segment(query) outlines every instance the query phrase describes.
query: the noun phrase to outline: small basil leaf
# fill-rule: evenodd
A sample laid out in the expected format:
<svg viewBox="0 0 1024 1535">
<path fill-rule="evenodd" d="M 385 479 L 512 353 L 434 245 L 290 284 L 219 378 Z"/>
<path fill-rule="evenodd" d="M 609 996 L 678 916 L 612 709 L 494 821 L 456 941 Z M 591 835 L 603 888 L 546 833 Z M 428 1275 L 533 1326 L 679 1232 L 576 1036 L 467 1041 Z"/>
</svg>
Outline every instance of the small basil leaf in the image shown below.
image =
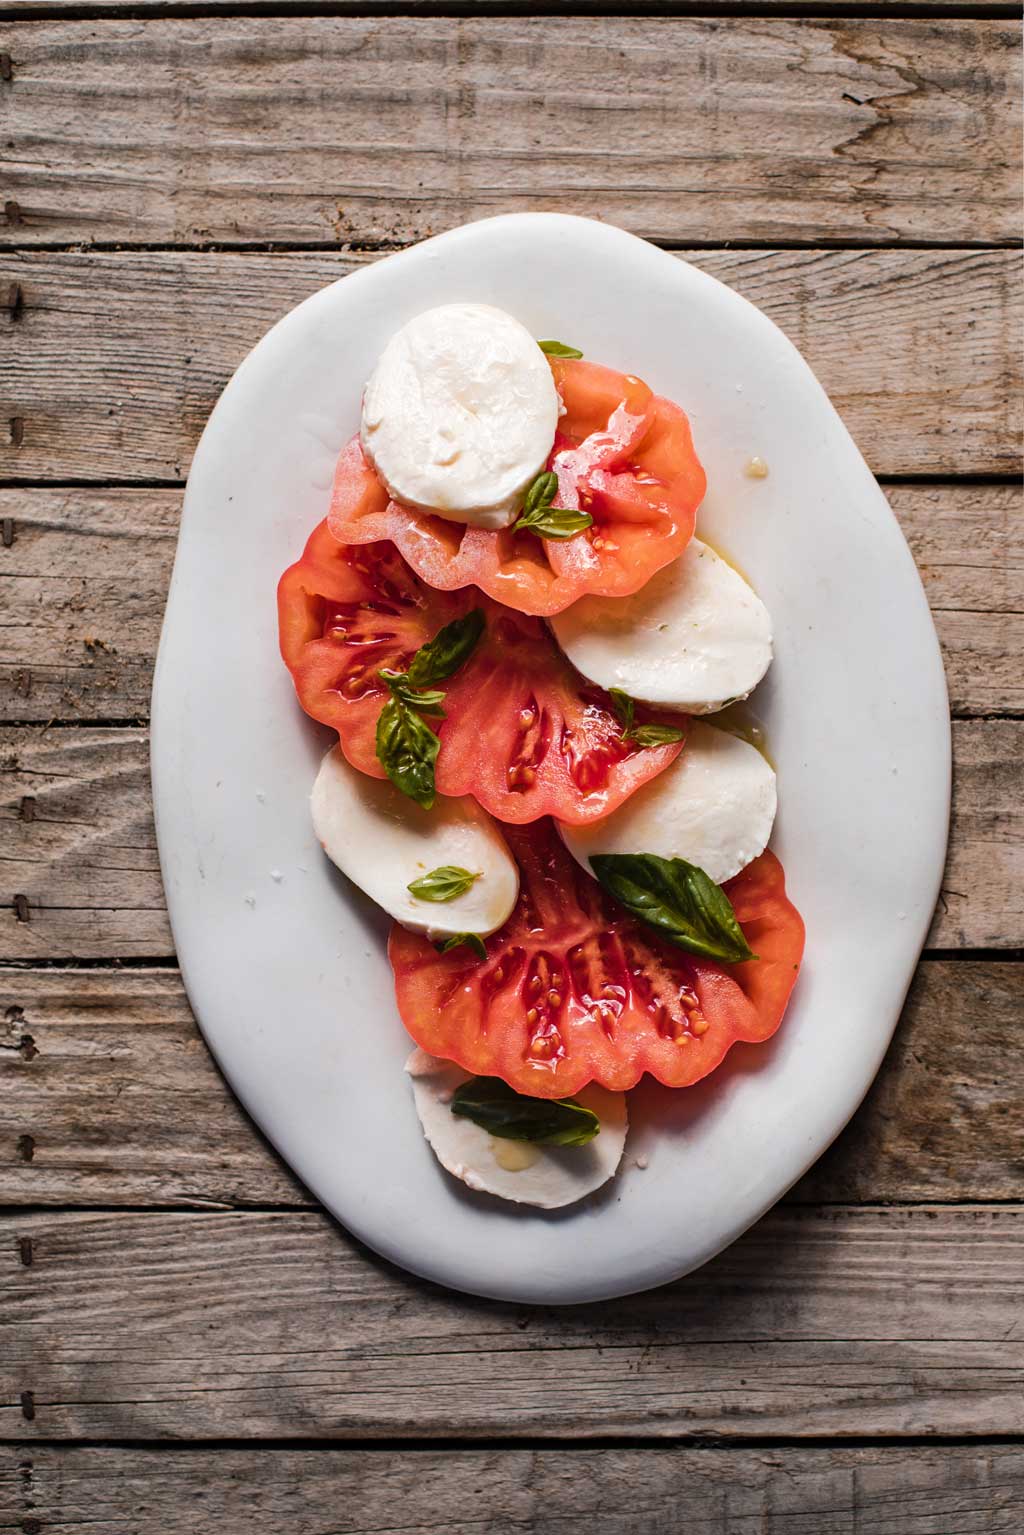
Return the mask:
<svg viewBox="0 0 1024 1535">
<path fill-rule="evenodd" d="M 446 694 L 439 690 L 418 691 L 410 687 L 407 674 L 383 668 L 378 674 L 387 685 L 391 694 L 394 699 L 423 714 L 446 717 L 442 705 Z"/>
<path fill-rule="evenodd" d="M 635 702 L 624 690 L 617 688 L 610 688 L 609 693 L 615 713 L 622 727 L 623 738 L 628 738 L 634 727 Z"/>
<path fill-rule="evenodd" d="M 513 525 L 513 531 L 528 531 L 546 539 L 560 540 L 572 538 L 593 524 L 593 519 L 588 513 L 574 509 L 554 507 L 551 502 L 558 489 L 557 475 L 549 471 L 537 478 L 528 490 L 521 515 Z"/>
<path fill-rule="evenodd" d="M 665 859 L 653 854 L 593 854 L 589 862 L 600 884 L 635 916 L 658 931 L 669 942 L 692 953 L 727 963 L 737 963 L 756 958 L 750 949 L 727 895 L 700 868 L 681 859 Z"/>
<path fill-rule="evenodd" d="M 584 354 L 579 350 L 555 340 L 540 340 L 538 344 L 541 350 L 549 356 L 570 359 L 581 359 Z"/>
<path fill-rule="evenodd" d="M 525 516 L 535 513 L 542 508 L 548 508 L 558 491 L 558 477 L 553 471 L 546 471 L 538 475 L 529 488 L 524 499 L 521 515 Z"/>
<path fill-rule="evenodd" d="M 426 809 L 432 808 L 435 798 L 435 764 L 439 749 L 438 738 L 417 712 L 402 699 L 393 696 L 386 701 L 377 722 L 376 737 L 376 753 L 389 779 L 402 792 Z"/>
<path fill-rule="evenodd" d="M 448 902 L 467 892 L 481 875 L 480 872 L 471 872 L 458 866 L 440 866 L 407 885 L 408 891 L 418 899 L 433 902 Z"/>
<path fill-rule="evenodd" d="M 609 690 L 613 708 L 622 726 L 621 740 L 645 748 L 674 743 L 684 739 L 685 733 L 681 728 L 656 724 L 636 726 L 634 722 L 635 702 L 623 689 L 613 688 Z"/>
<path fill-rule="evenodd" d="M 450 676 L 465 662 L 477 644 L 485 627 L 484 610 L 476 609 L 444 626 L 430 641 L 418 650 L 412 659 L 407 672 L 409 686 L 413 688 L 425 688 Z"/>
<path fill-rule="evenodd" d="M 669 726 L 654 724 L 637 727 L 631 731 L 627 739 L 642 747 L 654 747 L 677 742 L 684 739 L 685 733 L 681 728 Z"/>
<path fill-rule="evenodd" d="M 478 933 L 459 933 L 451 936 L 436 946 L 440 953 L 446 953 L 455 948 L 464 945 L 468 946 L 480 959 L 486 959 L 487 953 L 483 939 Z"/>
<path fill-rule="evenodd" d="M 517 1093 L 500 1078 L 476 1077 L 460 1085 L 452 1096 L 451 1107 L 452 1114 L 468 1118 L 496 1137 L 559 1146 L 583 1146 L 592 1140 L 601 1131 L 598 1116 L 572 1099 L 554 1100 L 537 1099 Z"/>
</svg>

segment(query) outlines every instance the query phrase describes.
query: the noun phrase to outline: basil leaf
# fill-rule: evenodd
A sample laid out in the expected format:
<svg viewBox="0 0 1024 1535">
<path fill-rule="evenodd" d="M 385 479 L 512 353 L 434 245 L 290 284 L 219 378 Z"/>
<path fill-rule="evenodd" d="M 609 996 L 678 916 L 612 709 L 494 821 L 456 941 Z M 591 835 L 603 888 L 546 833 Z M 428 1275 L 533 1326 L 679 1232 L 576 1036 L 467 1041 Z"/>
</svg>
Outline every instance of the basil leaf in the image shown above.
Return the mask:
<svg viewBox="0 0 1024 1535">
<path fill-rule="evenodd" d="M 634 727 L 635 701 L 624 690 L 617 688 L 610 688 L 609 693 L 615 713 L 623 728 L 622 733 L 624 740 L 628 738 Z"/>
<path fill-rule="evenodd" d="M 389 779 L 402 792 L 426 809 L 432 808 L 435 798 L 435 766 L 440 744 L 437 737 L 416 711 L 404 699 L 393 696 L 385 703 L 378 719 L 376 733 L 376 753 Z"/>
<path fill-rule="evenodd" d="M 556 508 L 551 504 L 558 490 L 558 476 L 552 471 L 546 471 L 537 477 L 528 489 L 520 516 L 513 526 L 513 531 L 530 531 L 543 538 L 559 540 L 571 538 L 593 524 L 593 519 L 588 513 L 569 508 Z"/>
<path fill-rule="evenodd" d="M 445 692 L 438 690 L 418 691 L 409 686 L 407 674 L 387 669 L 381 669 L 377 675 L 386 683 L 393 698 L 422 714 L 427 714 L 444 718 L 445 714 L 443 707 Z"/>
<path fill-rule="evenodd" d="M 634 725 L 635 701 L 621 689 L 613 688 L 609 692 L 613 708 L 622 726 L 621 740 L 645 748 L 674 743 L 684 739 L 685 733 L 681 728 L 655 724 L 638 726 Z"/>
<path fill-rule="evenodd" d="M 555 340 L 542 340 L 537 343 L 545 354 L 559 358 L 576 359 L 582 358 L 584 354 L 579 350 Z"/>
<path fill-rule="evenodd" d="M 460 1085 L 454 1092 L 451 1103 L 452 1114 L 469 1119 L 499 1138 L 561 1146 L 582 1146 L 591 1141 L 601 1130 L 598 1116 L 572 1099 L 554 1100 L 537 1099 L 517 1093 L 500 1078 L 476 1077 Z"/>
<path fill-rule="evenodd" d="M 433 902 L 448 902 L 467 892 L 481 875 L 481 872 L 471 872 L 458 866 L 439 866 L 425 875 L 408 884 L 406 889 L 418 899 Z"/>
<path fill-rule="evenodd" d="M 554 471 L 549 470 L 539 474 L 528 488 L 520 515 L 529 515 L 550 505 L 558 491 L 558 478 Z"/>
<path fill-rule="evenodd" d="M 750 949 L 727 895 L 700 868 L 681 859 L 664 859 L 654 854 L 593 854 L 589 862 L 600 884 L 635 916 L 658 931 L 667 941 L 694 954 L 731 964 L 757 958 Z"/>
<path fill-rule="evenodd" d="M 461 945 L 466 945 L 481 959 L 486 959 L 487 953 L 483 938 L 477 933 L 459 933 L 451 936 L 437 946 L 439 953 L 445 953 Z"/>
<path fill-rule="evenodd" d="M 684 739 L 685 733 L 681 728 L 655 724 L 638 726 L 631 732 L 627 739 L 642 747 L 653 747 L 673 743 Z"/>
<path fill-rule="evenodd" d="M 419 649 L 413 657 L 407 673 L 409 687 L 424 688 L 451 676 L 467 659 L 477 644 L 485 627 L 484 610 L 476 609 L 444 626 L 428 643 Z"/>
</svg>

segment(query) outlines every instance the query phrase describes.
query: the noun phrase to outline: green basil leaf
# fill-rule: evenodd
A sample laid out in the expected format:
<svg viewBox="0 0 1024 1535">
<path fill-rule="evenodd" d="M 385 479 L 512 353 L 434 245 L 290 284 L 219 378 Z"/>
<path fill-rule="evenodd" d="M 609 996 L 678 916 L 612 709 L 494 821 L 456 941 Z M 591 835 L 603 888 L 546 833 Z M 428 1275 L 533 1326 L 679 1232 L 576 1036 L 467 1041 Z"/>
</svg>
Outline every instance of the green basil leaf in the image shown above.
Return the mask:
<svg viewBox="0 0 1024 1535">
<path fill-rule="evenodd" d="M 728 963 L 737 963 L 758 957 L 752 953 L 726 894 L 700 868 L 681 859 L 664 859 L 654 854 L 593 854 L 589 862 L 600 884 L 635 916 L 657 930 L 667 941 L 694 954 Z"/>
<path fill-rule="evenodd" d="M 527 491 L 521 511 L 521 516 L 528 516 L 543 508 L 547 510 L 558 491 L 558 479 L 554 471 L 545 471 L 536 477 Z"/>
<path fill-rule="evenodd" d="M 435 798 L 435 764 L 439 749 L 438 738 L 417 712 L 402 699 L 393 696 L 386 701 L 377 722 L 376 737 L 376 753 L 388 777 L 398 789 L 426 809 L 432 808 Z"/>
<path fill-rule="evenodd" d="M 425 875 L 408 884 L 407 889 L 418 899 L 433 902 L 448 902 L 467 892 L 481 875 L 480 872 L 471 872 L 458 866 L 439 866 Z"/>
<path fill-rule="evenodd" d="M 413 657 L 407 673 L 409 687 L 418 689 L 427 687 L 452 675 L 467 659 L 477 644 L 485 627 L 484 610 L 476 609 L 444 626 L 429 642 L 420 648 Z"/>
<path fill-rule="evenodd" d="M 582 358 L 584 354 L 579 350 L 555 340 L 542 340 L 537 343 L 545 354 L 559 358 L 576 359 Z"/>
<path fill-rule="evenodd" d="M 462 945 L 466 945 L 481 959 L 486 959 L 487 955 L 486 947 L 482 937 L 475 933 L 459 933 L 451 936 L 436 946 L 442 954 Z"/>
<path fill-rule="evenodd" d="M 622 732 L 623 738 L 628 738 L 634 727 L 635 701 L 624 690 L 617 688 L 610 688 L 609 693 L 615 713 L 623 728 Z"/>
<path fill-rule="evenodd" d="M 393 698 L 420 713 L 445 718 L 443 706 L 445 692 L 438 690 L 419 691 L 409 687 L 407 674 L 383 668 L 377 675 L 386 683 Z"/>
<path fill-rule="evenodd" d="M 654 747 L 677 742 L 684 739 L 685 733 L 681 728 L 655 724 L 638 726 L 633 729 L 627 739 L 642 747 Z"/>
<path fill-rule="evenodd" d="M 596 1114 L 572 1099 L 546 1100 L 519 1094 L 500 1078 L 476 1077 L 460 1085 L 453 1094 L 451 1108 L 452 1114 L 468 1118 L 496 1137 L 559 1146 L 582 1146 L 593 1140 L 600 1130 L 600 1122 Z"/>
<path fill-rule="evenodd" d="M 588 513 L 574 509 L 554 507 L 551 503 L 558 488 L 557 476 L 549 470 L 537 478 L 528 490 L 521 515 L 513 525 L 513 531 L 529 531 L 545 539 L 562 540 L 572 538 L 593 524 L 593 519 Z"/>
<path fill-rule="evenodd" d="M 611 688 L 609 693 L 614 711 L 622 726 L 621 738 L 624 742 L 633 743 L 643 748 L 659 746 L 683 740 L 686 733 L 681 728 L 656 724 L 636 726 L 634 722 L 635 702 L 623 689 Z"/>
</svg>

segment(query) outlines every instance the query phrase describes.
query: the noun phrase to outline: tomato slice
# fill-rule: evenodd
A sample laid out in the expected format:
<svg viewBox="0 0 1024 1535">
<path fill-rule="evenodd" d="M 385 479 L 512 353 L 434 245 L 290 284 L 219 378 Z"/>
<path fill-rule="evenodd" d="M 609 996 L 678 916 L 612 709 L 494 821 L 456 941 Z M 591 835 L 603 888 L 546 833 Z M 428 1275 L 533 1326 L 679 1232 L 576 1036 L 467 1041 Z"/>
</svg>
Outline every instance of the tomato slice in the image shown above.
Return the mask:
<svg viewBox="0 0 1024 1535">
<path fill-rule="evenodd" d="M 389 942 L 399 1010 L 408 1032 L 421 1047 L 476 1074 L 499 1076 L 520 1092 L 547 1099 L 573 1094 L 593 1080 L 611 1090 L 631 1089 L 645 1072 L 674 1088 L 692 1085 L 717 1067 L 736 1040 L 763 1042 L 778 1029 L 798 972 L 804 945 L 804 922 L 786 897 L 783 869 L 772 853 L 764 853 L 724 887 L 758 960 L 730 966 L 704 960 L 673 947 L 618 906 L 571 858 L 550 823 L 506 833 L 521 873 L 520 901 L 505 927 L 486 941 L 487 959 L 479 961 L 465 945 L 441 955 L 426 938 L 395 924 Z"/>
<path fill-rule="evenodd" d="M 583 509 L 593 515 L 593 525 L 569 541 L 544 540 L 532 534 L 471 528 L 392 502 L 355 438 L 338 460 L 328 521 L 334 536 L 349 545 L 390 539 L 425 582 L 438 589 L 455 590 L 473 584 L 496 600 L 527 614 L 549 616 L 562 611 L 584 593 L 621 597 L 637 591 L 660 569 L 678 556 L 690 539 L 707 480 L 694 450 L 688 419 L 679 407 L 655 395 L 638 379 L 586 361 L 552 360 L 553 371 L 565 408 L 549 464 L 560 480 L 555 505 Z"/>
<path fill-rule="evenodd" d="M 383 668 L 405 670 L 414 653 L 446 623 L 477 606 L 485 609 L 486 632 L 466 664 L 444 684 L 446 719 L 428 721 L 442 742 L 435 769 L 438 792 L 453 796 L 472 794 L 494 817 L 521 824 L 549 814 L 570 824 L 584 824 L 606 815 L 676 759 L 682 743 L 644 749 L 621 741 L 621 727 L 605 693 L 587 683 L 568 665 L 542 621 L 495 604 L 472 588 L 445 594 L 422 583 L 389 542 L 347 547 L 336 542 L 324 522 L 313 531 L 302 558 L 282 575 L 278 595 L 281 650 L 303 708 L 314 718 L 337 730 L 344 754 L 355 767 L 376 778 L 385 776 L 375 746 L 376 722 L 388 694 L 377 673 Z M 686 723 L 681 718 L 638 709 L 639 722 Z"/>
</svg>

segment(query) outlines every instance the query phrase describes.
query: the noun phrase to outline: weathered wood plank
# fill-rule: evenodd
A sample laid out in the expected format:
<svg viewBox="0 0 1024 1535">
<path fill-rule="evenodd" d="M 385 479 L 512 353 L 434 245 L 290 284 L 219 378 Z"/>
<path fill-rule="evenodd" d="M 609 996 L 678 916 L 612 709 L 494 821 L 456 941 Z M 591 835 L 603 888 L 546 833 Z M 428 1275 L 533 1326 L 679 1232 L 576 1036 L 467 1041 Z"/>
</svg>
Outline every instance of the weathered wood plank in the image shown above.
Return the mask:
<svg viewBox="0 0 1024 1535">
<path fill-rule="evenodd" d="M 707 1267 L 672 1286 L 612 1303 L 572 1308 L 527 1308 L 468 1299 L 418 1282 L 374 1259 L 324 1217 L 313 1213 L 28 1215 L 8 1219 L 0 1248 L 0 1433 L 7 1439 L 320 1436 L 596 1435 L 818 1436 L 999 1435 L 1024 1430 L 1019 1290 L 1024 1244 L 1024 1210 L 1004 1207 L 778 1209 Z"/>
<path fill-rule="evenodd" d="M 148 714 L 152 672 L 176 538 L 181 496 L 180 491 L 118 490 L 0 490 L 0 518 L 10 518 L 10 547 L 0 547 L 4 641 L 0 658 L 0 719 L 46 721 L 144 718 Z M 960 715 L 1020 712 L 1024 707 L 1024 686 L 1019 659 L 1024 647 L 1024 498 L 1018 486 L 900 485 L 887 492 L 920 566 L 942 645 L 953 711 Z"/>
<path fill-rule="evenodd" d="M 531 207 L 594 214 L 662 239 L 854 240 L 882 244 L 899 238 L 975 242 L 1019 236 L 1019 30 L 1012 22 L 555 17 L 392 18 L 320 17 L 231 19 L 12 23 L 4 36 L 12 78 L 3 85 L 13 149 L 6 171 L 6 235 L 18 241 L 404 241 L 487 213 Z"/>
<path fill-rule="evenodd" d="M 244 355 L 274 321 L 303 298 L 371 258 L 313 253 L 272 255 L 181 252 L 89 253 L 9 252 L 0 259 L 0 299 L 9 303 L 0 320 L 6 361 L 0 393 L 0 421 L 21 423 L 0 433 L 0 474 L 23 479 L 178 479 L 186 473 L 197 438 L 221 389 Z M 801 346 L 878 474 L 1015 473 L 1019 460 L 1021 428 L 1020 262 L 1012 251 L 775 251 L 690 251 L 686 257 L 760 305 Z"/>
<path fill-rule="evenodd" d="M 482 1535 L 564 1535 L 565 1530 L 586 1530 L 589 1535 L 633 1535 L 660 1527 L 696 1535 L 932 1535 L 1015 1535 L 1024 1521 L 1024 1455 L 1016 1445 L 752 1450 L 684 1447 L 521 1450 L 434 1450 L 120 1449 L 36 1446 L 0 1450 L 0 1530 L 26 1531 L 35 1520 L 48 1535 L 78 1535 L 84 1523 L 134 1535 L 206 1535 L 210 1529 L 236 1527 L 244 1509 L 245 1530 L 257 1535 L 373 1535 L 400 1527 L 404 1535 L 447 1535 L 470 1528 Z"/>
<path fill-rule="evenodd" d="M 152 821 L 146 732 L 134 729 L 9 728 L 0 731 L 0 764 L 3 768 L 0 802 L 2 894 L 0 909 L 0 960 L 168 956 L 172 953 Z M 1024 754 L 1024 721 L 957 721 L 954 727 L 955 804 L 944 894 L 929 939 L 937 947 L 1017 947 L 1024 943 L 1024 884 L 1021 777 Z"/>
<path fill-rule="evenodd" d="M 258 1134 L 226 1087 L 195 1027 L 177 971 L 0 971 L 0 1090 L 6 1105 L 0 1132 L 0 1205 L 311 1205 L 309 1196 Z M 788 1198 L 794 1203 L 1014 1199 L 1024 1177 L 1024 1055 L 1015 1047 L 1024 1000 L 1024 966 L 927 960 L 919 970 L 882 1073 L 851 1125 Z"/>
<path fill-rule="evenodd" d="M 379 11 L 382 16 L 432 14 L 446 10 L 515 11 L 515 0 L 430 0 L 312 0 L 273 0 L 273 11 L 285 14 L 293 8 L 303 7 L 308 13 L 318 3 L 321 9 L 343 14 L 348 8 L 358 15 Z M 668 18 L 695 10 L 694 0 L 573 0 L 572 14 L 602 16 L 656 15 Z M 897 0 L 901 10 L 948 11 L 953 18 L 959 12 L 976 16 L 981 9 L 987 17 L 1016 17 L 1018 13 L 1011 0 L 938 0 Z M 121 13 L 194 11 L 197 0 L 88 0 L 88 12 L 113 17 Z M 13 12 L 20 19 L 62 11 L 83 11 L 83 0 L 0 0 L 0 18 Z M 776 7 L 787 13 L 805 9 L 819 16 L 849 4 L 849 0 L 750 0 L 750 9 Z M 266 11 L 266 0 L 203 0 L 207 8 L 229 4 L 237 14 L 250 8 L 254 16 Z M 699 0 L 699 10 L 709 16 L 738 9 L 737 0 Z M 893 9 L 893 0 L 857 0 L 857 11 L 864 13 Z M 544 0 L 531 7 L 531 14 L 539 20 L 560 10 L 557 0 Z"/>
</svg>

